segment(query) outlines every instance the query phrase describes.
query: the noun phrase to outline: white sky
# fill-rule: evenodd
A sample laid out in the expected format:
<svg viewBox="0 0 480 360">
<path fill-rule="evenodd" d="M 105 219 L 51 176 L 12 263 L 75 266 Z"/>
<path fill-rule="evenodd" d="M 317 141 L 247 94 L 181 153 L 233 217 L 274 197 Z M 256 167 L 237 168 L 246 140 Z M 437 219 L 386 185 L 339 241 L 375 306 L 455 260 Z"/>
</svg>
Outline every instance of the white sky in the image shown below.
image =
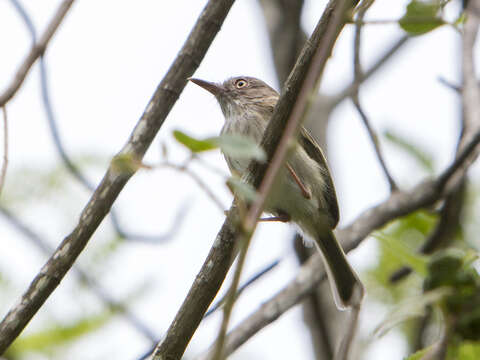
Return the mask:
<svg viewBox="0 0 480 360">
<path fill-rule="evenodd" d="M 71 155 L 98 155 L 104 162 L 88 172 L 99 182 L 111 156 L 119 151 L 186 37 L 206 1 L 111 1 L 77 1 L 49 46 L 47 60 L 53 105 L 59 124 L 59 131 Z M 117 202 L 121 217 L 131 231 L 155 234 L 167 229 L 180 205 L 186 201 L 191 205 L 183 226 L 173 241 L 165 245 L 125 244 L 113 257 L 96 259 L 100 264 L 79 262 L 102 269 L 100 282 L 120 299 L 146 285 L 143 295 L 132 305 L 136 314 L 160 334 L 167 328 L 187 292 L 225 217 L 188 177 L 168 170 L 138 173 L 128 184 Z M 439 170 L 451 160 L 458 130 L 458 104 L 452 92 L 436 80 L 440 76 L 459 84 L 460 35 L 446 26 L 409 44 L 403 52 L 362 89 L 362 101 L 377 130 L 393 129 L 415 140 L 434 154 Z M 384 199 L 388 189 L 360 120 L 349 103 L 345 101 L 335 112 L 329 131 L 330 158 L 341 209 L 341 225 L 350 222 L 362 211 Z M 278 89 L 261 12 L 255 0 L 238 0 L 195 76 L 216 81 L 239 74 L 259 77 Z M 6 191 L 18 181 L 29 181 L 8 176 L 23 167 L 54 167 L 58 162 L 41 103 L 37 65 L 16 96 L 8 105 L 10 152 Z M 244 279 L 278 256 L 287 256 L 281 266 L 242 296 L 235 309 L 232 324 L 237 323 L 284 285 L 295 274 L 296 264 L 290 245 L 291 227 L 279 224 L 263 224 L 259 229 L 251 248 Z M 180 161 L 187 154 L 172 139 L 171 130 L 180 129 L 199 137 L 218 134 L 224 120 L 212 95 L 190 84 L 182 94 L 147 155 L 146 162 L 153 163 L 160 161 L 160 141 L 167 144 L 171 158 Z M 295 308 L 240 349 L 233 358 L 272 359 L 279 358 L 312 359 L 308 335 L 304 330 L 300 310 Z M 17 299 L 46 260 L 2 220 L 0 224 L 2 262 L 0 271 L 15 279 L 9 299 L 0 298 L 0 311 L 2 315 Z M 66 198 L 49 197 L 49 205 L 36 198 L 32 211 L 20 206 L 22 216 L 56 245 L 72 228 L 89 196 L 81 187 L 72 185 L 73 193 Z M 116 358 L 132 360 L 146 349 L 147 342 L 122 320 L 117 321 L 78 342 L 68 359 Z M 0 42 L 3 46 L 0 61 L 0 92 L 9 80 L 31 44 L 28 35 L 8 0 L 0 2 Z M 74 293 L 74 277 L 68 276 L 30 325 L 27 332 L 40 328 L 40 321 L 82 316 L 84 310 L 98 305 L 94 298 Z M 351 80 L 352 28 L 347 27 L 333 54 L 322 88 L 332 94 Z M 402 33 L 396 25 L 368 27 L 364 33 L 363 61 L 368 64 Z M 417 168 L 392 147 L 385 150 L 387 162 L 397 180 L 406 187 L 419 181 Z M 401 359 L 406 345 L 394 333 L 377 342 L 368 355 L 368 359 L 379 359 L 389 350 L 389 360 Z M 42 30 L 60 2 L 23 0 L 38 29 Z M 216 334 L 220 318 L 217 314 L 200 327 L 189 348 L 194 355 L 207 347 Z M 369 14 L 369 19 L 399 19 L 407 1 L 377 0 Z M 350 255 L 355 268 L 360 270 L 375 260 L 375 245 L 368 240 Z M 194 166 L 225 204 L 229 206 L 230 196 L 221 178 Z M 310 32 L 320 15 L 326 1 L 306 1 L 303 24 Z M 106 238 L 104 230 L 111 225 L 106 220 L 85 251 L 97 251 Z M 220 153 L 205 154 L 205 159 L 228 173 Z M 372 329 L 381 319 L 382 311 L 365 315 L 365 328 Z"/>
</svg>

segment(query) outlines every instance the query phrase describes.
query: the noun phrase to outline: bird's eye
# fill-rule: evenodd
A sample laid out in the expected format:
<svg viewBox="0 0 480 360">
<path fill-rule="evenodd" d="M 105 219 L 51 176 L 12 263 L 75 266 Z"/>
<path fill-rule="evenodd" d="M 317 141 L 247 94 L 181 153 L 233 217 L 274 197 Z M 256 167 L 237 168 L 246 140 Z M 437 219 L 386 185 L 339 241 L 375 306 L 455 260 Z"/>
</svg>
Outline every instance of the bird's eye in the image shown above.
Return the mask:
<svg viewBox="0 0 480 360">
<path fill-rule="evenodd" d="M 243 79 L 237 79 L 234 84 L 237 89 L 243 88 L 243 87 L 247 86 L 247 81 Z"/>
</svg>

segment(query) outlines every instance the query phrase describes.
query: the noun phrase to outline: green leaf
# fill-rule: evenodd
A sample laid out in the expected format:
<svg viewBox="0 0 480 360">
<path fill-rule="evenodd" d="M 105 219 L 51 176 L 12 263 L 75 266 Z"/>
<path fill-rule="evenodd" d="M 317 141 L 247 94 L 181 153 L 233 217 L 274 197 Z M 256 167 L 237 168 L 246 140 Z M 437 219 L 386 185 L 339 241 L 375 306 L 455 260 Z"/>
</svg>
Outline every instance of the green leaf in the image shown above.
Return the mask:
<svg viewBox="0 0 480 360">
<path fill-rule="evenodd" d="M 401 28 L 411 35 L 422 35 L 446 23 L 442 19 L 437 16 L 441 7 L 440 1 L 436 0 L 423 1 L 419 0 L 412 0 L 407 6 L 405 15 L 398 21 Z"/>
<path fill-rule="evenodd" d="M 383 232 L 376 232 L 372 235 L 383 243 L 393 256 L 398 258 L 402 263 L 406 264 L 412 268 L 416 272 L 424 278 L 427 274 L 427 269 L 428 257 L 421 255 L 413 253 L 405 244 L 394 237 L 388 235 Z"/>
<path fill-rule="evenodd" d="M 407 320 L 417 317 L 423 316 L 427 307 L 438 302 L 452 293 L 452 289 L 447 287 L 442 287 L 409 298 L 394 308 L 376 328 L 373 333 L 377 336 L 381 336 L 397 325 Z"/>
<path fill-rule="evenodd" d="M 433 350 L 435 350 L 435 344 L 432 345 L 426 348 L 420 350 L 411 355 L 404 360 L 421 360 L 425 357 Z"/>
<path fill-rule="evenodd" d="M 200 152 L 211 150 L 217 148 L 218 144 L 210 138 L 202 140 L 196 139 L 190 136 L 179 130 L 175 130 L 173 133 L 174 138 L 180 143 L 187 147 L 191 151 L 195 153 Z"/>
<path fill-rule="evenodd" d="M 111 319 L 113 315 L 111 311 L 104 311 L 106 312 L 91 316 L 82 318 L 69 325 L 59 325 L 45 329 L 30 335 L 23 336 L 17 339 L 8 352 L 11 356 L 25 352 L 50 352 L 53 348 L 64 345 L 96 330 L 105 324 Z"/>
<path fill-rule="evenodd" d="M 233 158 L 239 159 L 244 158 L 250 159 L 254 159 L 258 161 L 266 161 L 266 155 L 264 151 L 255 141 L 248 137 L 240 135 L 230 134 L 223 134 L 215 138 L 211 138 L 210 140 L 219 146 L 224 154 Z"/>
<path fill-rule="evenodd" d="M 431 174 L 433 174 L 434 170 L 433 156 L 425 151 L 426 150 L 421 149 L 419 145 L 411 143 L 411 140 L 398 134 L 396 134 L 392 131 L 388 130 L 383 134 L 386 139 L 390 142 L 398 147 L 409 155 L 413 157 L 423 168 Z"/>
<path fill-rule="evenodd" d="M 480 359 L 480 342 L 466 341 L 459 346 L 458 353 L 458 359 L 461 360 L 476 360 Z"/>
<path fill-rule="evenodd" d="M 207 139 L 197 139 L 190 136 L 179 130 L 176 130 L 172 133 L 176 140 L 185 146 L 193 152 L 201 152 L 219 148 L 227 156 L 238 159 L 254 159 L 258 161 L 266 161 L 266 155 L 262 148 L 254 141 L 250 138 L 245 136 L 233 134 L 223 134 L 219 136 L 206 138 Z"/>
<path fill-rule="evenodd" d="M 258 194 L 254 187 L 246 183 L 237 177 L 230 177 L 227 181 L 227 185 L 234 195 L 236 195 L 242 198 L 247 201 L 251 202 L 255 201 Z"/>
</svg>

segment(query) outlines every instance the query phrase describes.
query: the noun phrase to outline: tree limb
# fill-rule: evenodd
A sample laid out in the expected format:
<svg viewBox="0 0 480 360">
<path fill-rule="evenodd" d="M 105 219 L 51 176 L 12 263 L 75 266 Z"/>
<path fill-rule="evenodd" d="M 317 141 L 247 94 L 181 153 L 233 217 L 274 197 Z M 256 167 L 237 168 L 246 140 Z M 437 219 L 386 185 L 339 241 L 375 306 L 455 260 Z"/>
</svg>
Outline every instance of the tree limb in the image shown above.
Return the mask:
<svg viewBox="0 0 480 360">
<path fill-rule="evenodd" d="M 112 162 L 104 177 L 82 212 L 79 222 L 71 234 L 65 238 L 48 261 L 42 268 L 20 300 L 8 313 L 0 324 L 0 356 L 4 352 L 25 327 L 42 305 L 59 284 L 104 218 L 121 191 L 134 172 L 118 172 Z M 128 141 L 118 155 L 127 156 L 140 161 L 145 153 L 186 84 L 188 78 L 197 69 L 230 9 L 233 4 L 233 0 L 226 0 L 222 1 L 210 0 L 204 9 L 175 60 L 158 86 L 145 111 L 135 127 Z"/>
</svg>

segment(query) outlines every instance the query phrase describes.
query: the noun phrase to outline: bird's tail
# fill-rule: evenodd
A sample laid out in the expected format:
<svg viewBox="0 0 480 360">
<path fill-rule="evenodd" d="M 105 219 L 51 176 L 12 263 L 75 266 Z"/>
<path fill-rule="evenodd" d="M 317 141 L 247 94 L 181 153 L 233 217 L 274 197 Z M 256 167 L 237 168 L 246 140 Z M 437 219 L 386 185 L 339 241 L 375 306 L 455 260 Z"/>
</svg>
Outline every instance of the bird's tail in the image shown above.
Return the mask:
<svg viewBox="0 0 480 360">
<path fill-rule="evenodd" d="M 327 230 L 320 233 L 315 237 L 315 243 L 323 258 L 327 274 L 337 308 L 343 310 L 349 307 L 360 305 L 364 295 L 364 289 L 362 284 L 358 277 L 348 262 L 342 248 L 331 230 Z"/>
</svg>

